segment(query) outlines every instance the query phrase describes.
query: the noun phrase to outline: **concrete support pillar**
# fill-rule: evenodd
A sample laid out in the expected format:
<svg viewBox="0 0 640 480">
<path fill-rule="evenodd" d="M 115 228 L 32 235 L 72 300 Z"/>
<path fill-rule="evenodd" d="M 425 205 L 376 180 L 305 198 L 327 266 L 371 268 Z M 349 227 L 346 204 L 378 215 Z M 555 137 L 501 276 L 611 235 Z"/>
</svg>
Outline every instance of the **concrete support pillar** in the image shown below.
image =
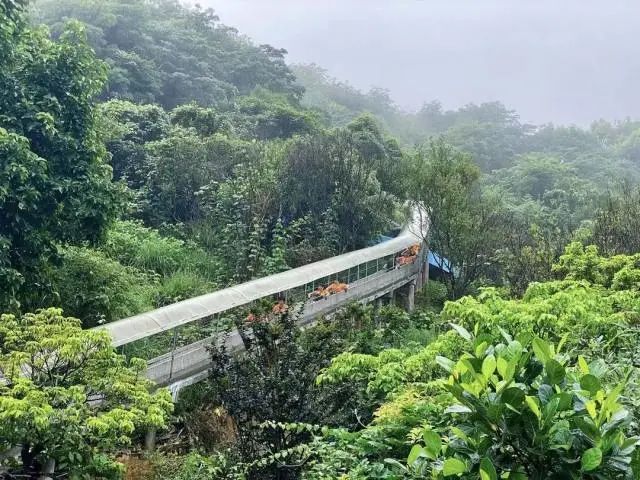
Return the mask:
<svg viewBox="0 0 640 480">
<path fill-rule="evenodd" d="M 144 443 L 144 450 L 148 452 L 152 452 L 155 448 L 156 440 L 156 429 L 150 426 L 146 433 Z"/>
<path fill-rule="evenodd" d="M 415 281 L 413 281 L 408 284 L 405 307 L 408 312 L 412 312 L 415 308 L 415 293 L 416 285 Z"/>
<path fill-rule="evenodd" d="M 55 460 L 53 459 L 48 459 L 43 468 L 43 470 L 39 478 L 39 480 L 52 480 L 54 472 L 55 472 Z"/>
<path fill-rule="evenodd" d="M 422 288 L 426 287 L 428 283 L 429 279 L 429 265 L 428 260 L 425 260 L 424 269 L 423 267 L 422 276 Z"/>
<path fill-rule="evenodd" d="M 395 306 L 396 300 L 396 295 L 395 290 L 391 290 L 389 293 L 389 304 L 393 306 Z"/>
<path fill-rule="evenodd" d="M 383 299 L 384 298 L 380 297 L 376 299 L 376 309 L 380 310 L 383 306 Z"/>
<path fill-rule="evenodd" d="M 422 256 L 421 256 L 416 260 L 420 262 L 420 266 L 418 272 L 416 276 L 416 290 L 419 291 L 422 289 L 423 283 L 423 274 L 425 267 L 424 262 Z"/>
</svg>

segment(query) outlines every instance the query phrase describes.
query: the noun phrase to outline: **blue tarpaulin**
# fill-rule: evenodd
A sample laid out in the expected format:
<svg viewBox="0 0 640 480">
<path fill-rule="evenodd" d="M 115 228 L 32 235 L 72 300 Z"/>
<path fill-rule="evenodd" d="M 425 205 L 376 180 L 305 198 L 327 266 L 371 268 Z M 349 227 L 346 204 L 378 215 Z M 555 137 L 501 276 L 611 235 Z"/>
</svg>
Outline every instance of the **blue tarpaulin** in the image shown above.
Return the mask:
<svg viewBox="0 0 640 480">
<path fill-rule="evenodd" d="M 447 259 L 442 257 L 435 252 L 429 250 L 428 255 L 428 259 L 429 265 L 440 269 L 446 273 L 451 273 L 451 264 Z"/>
</svg>

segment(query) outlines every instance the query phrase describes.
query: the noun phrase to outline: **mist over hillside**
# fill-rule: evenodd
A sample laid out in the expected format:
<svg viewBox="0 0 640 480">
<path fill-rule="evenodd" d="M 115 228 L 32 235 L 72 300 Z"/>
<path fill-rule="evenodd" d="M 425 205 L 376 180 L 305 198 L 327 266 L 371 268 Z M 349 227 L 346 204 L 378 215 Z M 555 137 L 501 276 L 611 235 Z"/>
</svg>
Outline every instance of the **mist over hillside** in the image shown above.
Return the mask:
<svg viewBox="0 0 640 480">
<path fill-rule="evenodd" d="M 280 0 L 265 2 L 250 0 L 202 0 L 202 4 L 214 8 L 225 24 L 232 25 L 258 42 L 288 49 L 290 63 L 316 63 L 327 69 L 331 75 L 365 90 L 372 86 L 387 88 L 400 106 L 410 110 L 419 108 L 423 102 L 438 99 L 447 108 L 456 108 L 470 102 L 500 101 L 519 112 L 523 121 L 537 123 L 548 122 L 585 125 L 600 118 L 615 120 L 640 117 L 640 97 L 634 93 L 640 76 L 639 46 L 633 40 L 640 27 L 640 3 L 623 0 L 614 2 L 576 1 L 507 2 L 503 0 L 451 2 L 421 1 L 354 0 L 344 1 Z"/>
</svg>

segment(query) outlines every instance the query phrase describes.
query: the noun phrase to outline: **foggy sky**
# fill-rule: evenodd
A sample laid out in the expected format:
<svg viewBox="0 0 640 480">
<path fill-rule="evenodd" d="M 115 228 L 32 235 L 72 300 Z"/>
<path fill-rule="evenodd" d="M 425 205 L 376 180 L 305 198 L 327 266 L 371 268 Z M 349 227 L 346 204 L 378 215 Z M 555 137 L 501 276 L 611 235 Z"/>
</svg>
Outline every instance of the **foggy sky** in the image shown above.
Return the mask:
<svg viewBox="0 0 640 480">
<path fill-rule="evenodd" d="M 456 108 L 466 103 L 499 100 L 519 112 L 523 121 L 588 124 L 595 119 L 640 118 L 640 41 L 640 0 L 284 0 L 200 0 L 200 4 L 213 7 L 226 25 L 234 26 L 258 43 L 267 43 L 289 50 L 288 62 L 316 63 L 329 70 L 331 75 L 365 90 L 372 86 L 388 88 L 399 106 L 415 110 L 425 101 L 439 99 L 446 108 Z"/>
</svg>

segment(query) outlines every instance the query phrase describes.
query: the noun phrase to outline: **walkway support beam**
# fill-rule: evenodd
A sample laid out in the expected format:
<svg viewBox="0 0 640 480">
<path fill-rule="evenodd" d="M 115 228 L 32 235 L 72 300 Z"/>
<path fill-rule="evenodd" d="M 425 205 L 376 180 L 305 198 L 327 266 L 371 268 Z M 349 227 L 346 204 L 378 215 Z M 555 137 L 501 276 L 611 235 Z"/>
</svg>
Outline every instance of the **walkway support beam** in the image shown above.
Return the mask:
<svg viewBox="0 0 640 480">
<path fill-rule="evenodd" d="M 407 289 L 406 300 L 405 307 L 408 312 L 413 312 L 415 309 L 415 300 L 416 282 L 417 281 L 413 280 L 408 284 Z"/>
</svg>

